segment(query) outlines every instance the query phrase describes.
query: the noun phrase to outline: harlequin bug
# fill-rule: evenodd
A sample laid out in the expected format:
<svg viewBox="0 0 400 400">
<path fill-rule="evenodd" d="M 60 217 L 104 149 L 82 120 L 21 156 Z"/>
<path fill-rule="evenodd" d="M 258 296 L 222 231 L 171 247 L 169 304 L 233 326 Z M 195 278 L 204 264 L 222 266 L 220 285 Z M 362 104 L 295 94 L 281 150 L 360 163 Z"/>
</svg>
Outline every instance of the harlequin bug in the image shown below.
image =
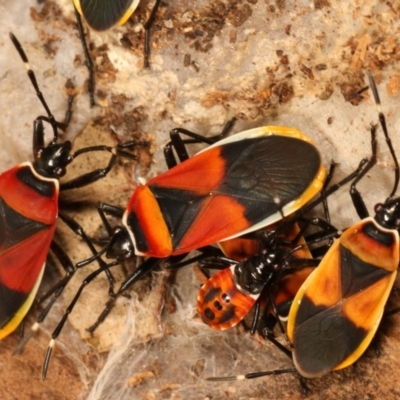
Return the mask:
<svg viewBox="0 0 400 400">
<path fill-rule="evenodd" d="M 354 205 L 361 220 L 348 229 L 336 240 L 315 270 L 306 280 L 295 297 L 288 318 L 287 335 L 293 346 L 291 354 L 296 369 L 276 370 L 223 378 L 208 378 L 212 380 L 252 379 L 257 377 L 297 371 L 300 375 L 309 378 L 319 377 L 331 371 L 342 369 L 354 363 L 364 352 L 369 345 L 377 330 L 383 315 L 385 305 L 395 281 L 399 261 L 400 197 L 393 198 L 398 187 L 399 177 L 399 165 L 388 132 L 384 115 L 379 111 L 379 119 L 386 141 L 394 162 L 395 179 L 393 190 L 384 203 L 375 205 L 375 217 L 369 217 L 366 206 L 356 185 L 372 168 L 377 162 L 376 125 L 371 128 L 372 157 L 352 183 L 350 193 Z M 376 104 L 380 106 L 380 100 L 374 80 L 370 75 L 370 83 Z M 287 353 L 288 351 L 280 343 L 274 342 Z"/>
<path fill-rule="evenodd" d="M 234 135 L 216 142 L 216 138 L 206 138 L 183 129 L 176 129 L 171 134 L 171 142 L 165 149 L 166 154 L 171 154 L 174 145 L 182 162 L 178 164 L 167 156 L 167 164 L 171 169 L 136 189 L 125 210 L 105 204 L 99 206 L 100 215 L 111 236 L 108 246 L 102 252 L 109 258 L 124 262 L 135 255 L 149 257 L 121 286 L 115 297 L 111 299 L 97 321 L 88 331 L 93 332 L 110 311 L 117 297 L 168 257 L 182 255 L 198 248 L 251 232 L 268 225 L 299 209 L 321 190 L 325 176 L 325 171 L 318 151 L 309 138 L 296 129 L 281 127 L 261 127 Z M 85 285 L 102 272 L 101 268 L 89 276 L 82 285 L 53 334 L 49 347 L 44 368 L 45 373 L 54 342 Z M 185 142 L 180 139 L 180 133 L 188 135 L 187 143 L 205 142 L 211 144 L 208 148 L 189 158 L 184 146 Z M 112 229 L 107 220 L 105 212 L 122 219 L 122 226 Z M 229 130 L 229 123 L 224 130 L 222 136 Z"/>
<path fill-rule="evenodd" d="M 70 141 L 59 143 L 58 130 L 67 128 L 71 115 L 72 97 L 70 97 L 65 122 L 61 123 L 55 120 L 40 90 L 34 73 L 31 69 L 25 52 L 16 37 L 10 33 L 10 37 L 27 69 L 30 80 L 48 116 L 40 116 L 34 121 L 33 140 L 34 162 L 24 162 L 0 174 L 0 215 L 2 228 L 0 238 L 0 339 L 8 335 L 16 329 L 29 310 L 37 292 L 43 275 L 46 258 L 50 248 L 66 270 L 67 276 L 54 295 L 53 302 L 76 270 L 69 258 L 53 240 L 58 215 L 75 233 L 81 236 L 93 253 L 97 253 L 91 242 L 78 224 L 67 216 L 58 212 L 58 201 L 59 191 L 82 187 L 98 180 L 106 175 L 112 167 L 118 155 L 136 159 L 134 156 L 119 149 L 105 146 L 98 146 L 83 148 L 72 154 Z M 60 184 L 59 179 L 65 175 L 66 168 L 78 155 L 95 151 L 105 151 L 111 153 L 111 158 L 106 168 L 92 171 L 77 177 L 71 181 Z M 44 121 L 52 127 L 54 137 L 46 147 L 44 139 Z M 105 264 L 99 259 L 100 268 Z"/>
<path fill-rule="evenodd" d="M 94 97 L 95 81 L 92 59 L 89 52 L 81 19 L 81 15 L 90 28 L 96 31 L 104 31 L 109 29 L 116 25 L 120 26 L 126 23 L 126 22 L 138 6 L 140 0 L 121 0 L 117 1 L 97 0 L 73 0 L 75 8 L 76 15 L 79 33 L 84 51 L 87 67 L 89 71 L 89 90 L 91 106 L 95 105 Z M 144 67 L 149 69 L 150 43 L 149 45 L 150 35 L 150 29 L 160 4 L 162 0 L 156 0 L 151 12 L 150 17 L 144 25 L 145 34 L 144 47 Z"/>
</svg>

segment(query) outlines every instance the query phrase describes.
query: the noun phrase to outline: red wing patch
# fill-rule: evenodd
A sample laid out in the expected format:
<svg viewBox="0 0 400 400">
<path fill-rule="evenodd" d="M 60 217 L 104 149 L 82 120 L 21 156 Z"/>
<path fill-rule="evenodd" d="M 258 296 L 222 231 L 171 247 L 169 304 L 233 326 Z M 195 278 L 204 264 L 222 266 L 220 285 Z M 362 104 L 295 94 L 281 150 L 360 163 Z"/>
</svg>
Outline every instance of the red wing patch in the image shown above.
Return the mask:
<svg viewBox="0 0 400 400">
<path fill-rule="evenodd" d="M 2 245 L 0 248 L 0 283 L 10 289 L 29 294 L 36 282 L 46 259 L 53 236 L 54 238 L 55 225 L 43 228 L 42 230 L 19 242 L 17 245 L 7 248 Z"/>
</svg>

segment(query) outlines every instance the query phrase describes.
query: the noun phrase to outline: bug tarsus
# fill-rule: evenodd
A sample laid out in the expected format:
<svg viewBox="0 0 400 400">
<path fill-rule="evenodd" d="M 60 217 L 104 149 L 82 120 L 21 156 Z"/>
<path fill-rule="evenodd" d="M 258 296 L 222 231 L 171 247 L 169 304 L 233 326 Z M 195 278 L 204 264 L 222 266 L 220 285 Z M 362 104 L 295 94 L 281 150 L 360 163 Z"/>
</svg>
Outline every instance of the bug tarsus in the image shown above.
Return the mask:
<svg viewBox="0 0 400 400">
<path fill-rule="evenodd" d="M 46 378 L 48 370 L 51 357 L 52 353 L 55 343 L 56 342 L 52 339 L 49 344 L 48 348 L 47 348 L 43 365 L 42 370 L 42 380 L 44 381 Z"/>
<path fill-rule="evenodd" d="M 229 376 L 223 377 L 207 377 L 206 380 L 209 381 L 219 382 L 224 381 L 247 380 L 254 379 L 261 377 L 275 375 L 280 375 L 288 373 L 295 373 L 297 372 L 295 368 L 291 368 L 287 369 L 278 369 L 269 371 L 265 371 L 249 373 L 244 375 Z"/>
</svg>

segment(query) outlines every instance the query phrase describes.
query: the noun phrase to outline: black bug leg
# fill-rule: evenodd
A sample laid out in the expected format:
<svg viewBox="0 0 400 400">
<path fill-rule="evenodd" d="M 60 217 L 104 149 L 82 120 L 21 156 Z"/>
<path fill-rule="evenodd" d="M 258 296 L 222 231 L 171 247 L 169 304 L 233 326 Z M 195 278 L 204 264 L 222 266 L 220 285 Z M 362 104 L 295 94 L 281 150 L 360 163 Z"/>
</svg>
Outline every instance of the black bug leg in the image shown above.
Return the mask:
<svg viewBox="0 0 400 400">
<path fill-rule="evenodd" d="M 354 206 L 358 214 L 361 219 L 368 217 L 369 215 L 366 205 L 359 191 L 357 190 L 356 185 L 367 173 L 376 164 L 377 158 L 376 126 L 375 125 L 371 127 L 371 138 L 372 156 L 368 163 L 363 170 L 354 181 L 351 186 L 350 193 Z M 378 91 L 372 75 L 369 75 L 370 86 L 374 96 L 375 102 L 379 110 L 378 116 L 385 138 L 388 147 L 395 165 L 394 169 L 395 177 L 392 191 L 386 201 L 387 201 L 393 197 L 397 189 L 399 181 L 399 166 L 390 137 L 388 133 L 385 116 L 380 110 L 380 105 L 381 105 Z"/>
<path fill-rule="evenodd" d="M 40 327 L 40 325 L 47 316 L 56 301 L 74 275 L 76 271 L 80 266 L 74 266 L 71 260 L 64 250 L 54 240 L 51 245 L 51 249 L 65 271 L 65 276 L 45 294 L 36 301 L 39 305 L 52 295 L 51 299 L 44 309 L 40 314 L 28 333 L 18 345 L 14 352 L 15 353 L 19 353 L 34 334 Z M 89 238 L 81 226 L 73 219 L 60 212 L 59 216 L 62 221 L 78 236 L 84 241 L 94 256 L 98 254 Z M 109 295 L 114 296 L 114 286 L 115 280 L 106 263 L 99 257 L 95 259 L 98 263 L 101 270 L 105 272 L 109 282 Z"/>
<path fill-rule="evenodd" d="M 85 64 L 87 68 L 89 76 L 88 79 L 88 89 L 90 101 L 90 106 L 92 107 L 96 105 L 95 98 L 95 72 L 94 65 L 86 38 L 85 30 L 82 22 L 82 18 L 75 6 L 74 8 L 78 31 L 85 58 Z M 143 50 L 144 64 L 145 69 L 150 67 L 149 59 L 150 57 L 150 38 L 151 28 L 153 24 L 159 7 L 161 3 L 161 0 L 156 0 L 150 14 L 150 17 L 144 25 L 144 48 Z M 106 9 L 101 10 L 102 4 L 93 6 L 98 8 L 97 13 L 107 13 Z M 99 28 L 101 30 L 107 29 L 113 25 L 107 27 Z M 118 13 L 120 11 L 114 10 Z"/>
<path fill-rule="evenodd" d="M 94 96 L 95 92 L 95 74 L 93 62 L 90 54 L 83 25 L 81 16 L 74 5 L 75 14 L 77 23 L 78 32 L 84 53 L 85 59 L 85 63 L 89 74 L 88 79 L 88 90 L 90 102 L 90 106 L 93 107 L 96 105 Z"/>
<path fill-rule="evenodd" d="M 124 143 L 114 147 L 102 145 L 88 147 L 77 150 L 71 157 L 70 163 L 71 161 L 80 155 L 91 152 L 100 151 L 111 153 L 111 157 L 108 164 L 105 168 L 100 168 L 77 177 L 67 182 L 60 183 L 60 190 L 67 190 L 79 188 L 93 183 L 100 179 L 104 178 L 111 170 L 115 163 L 118 157 L 129 159 L 137 162 L 137 157 L 133 154 L 123 150 L 125 148 L 129 148 L 137 146 L 148 146 L 148 142 L 142 141 L 132 141 L 130 142 Z"/>
<path fill-rule="evenodd" d="M 266 376 L 287 374 L 288 373 L 293 373 L 298 374 L 296 368 L 288 368 L 286 369 L 279 369 L 267 371 L 263 371 L 250 373 L 243 375 L 230 376 L 222 377 L 210 377 L 206 378 L 207 381 L 218 382 L 226 381 L 247 380 L 254 379 Z M 276 346 L 276 347 L 290 358 L 292 357 L 290 349 L 289 350 L 275 339 L 268 329 L 264 329 L 263 332 L 264 339 L 268 340 Z M 299 380 L 303 395 L 306 395 L 310 392 L 302 377 L 299 375 Z"/>
<path fill-rule="evenodd" d="M 42 370 L 42 379 L 46 378 L 47 373 L 52 352 L 57 338 L 61 332 L 64 325 L 69 315 L 73 310 L 74 307 L 85 287 L 100 274 L 112 267 L 119 264 L 118 261 L 110 264 L 105 264 L 100 268 L 88 275 L 81 285 L 65 312 L 62 318 L 52 334 L 52 338 L 47 349 Z M 137 281 L 141 279 L 146 275 L 156 268 L 162 259 L 149 258 L 136 270 L 134 275 L 130 276 L 121 286 L 115 297 L 110 299 L 107 303 L 105 308 L 94 325 L 93 325 L 87 330 L 91 333 L 95 330 L 100 323 L 104 320 L 112 309 L 115 303 L 115 301 L 118 295 L 125 291 Z M 83 262 L 76 265 L 76 268 L 81 268 L 93 261 L 91 258 Z"/>
<path fill-rule="evenodd" d="M 150 56 L 150 40 L 151 28 L 155 19 L 158 9 L 161 3 L 161 0 L 156 0 L 151 12 L 149 19 L 147 21 L 144 25 L 145 34 L 144 45 L 144 67 L 146 68 L 150 68 L 149 58 Z"/>
<path fill-rule="evenodd" d="M 164 146 L 164 157 L 169 170 L 178 164 L 178 162 L 174 155 L 173 150 L 174 149 L 180 162 L 186 161 L 189 157 L 186 146 L 188 144 L 204 143 L 209 145 L 213 144 L 227 136 L 230 132 L 236 120 L 237 119 L 233 118 L 227 122 L 220 134 L 210 137 L 206 137 L 183 128 L 175 128 L 170 133 L 170 141 Z M 183 139 L 180 135 L 186 135 L 189 139 Z"/>
</svg>

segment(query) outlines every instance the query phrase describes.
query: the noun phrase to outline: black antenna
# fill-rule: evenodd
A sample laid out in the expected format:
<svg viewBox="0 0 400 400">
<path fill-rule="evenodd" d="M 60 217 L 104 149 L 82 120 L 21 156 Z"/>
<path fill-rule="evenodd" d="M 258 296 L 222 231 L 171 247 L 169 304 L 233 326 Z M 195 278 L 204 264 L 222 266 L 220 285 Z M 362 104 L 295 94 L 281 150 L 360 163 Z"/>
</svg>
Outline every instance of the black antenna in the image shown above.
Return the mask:
<svg viewBox="0 0 400 400">
<path fill-rule="evenodd" d="M 395 180 L 393 189 L 391 193 L 387 199 L 386 202 L 393 198 L 397 190 L 399 182 L 399 164 L 390 138 L 388 132 L 385 115 L 381 112 L 381 104 L 379 95 L 375 81 L 371 73 L 368 74 L 370 86 L 375 100 L 376 105 L 378 106 L 379 116 L 379 121 L 383 131 L 386 141 L 388 147 L 392 156 L 393 160 L 395 164 L 394 170 L 395 174 Z"/>
<path fill-rule="evenodd" d="M 49 107 L 46 102 L 37 82 L 36 76 L 30 66 L 29 61 L 20 43 L 13 33 L 9 32 L 10 38 L 19 54 L 27 70 L 28 75 L 31 82 L 36 92 L 36 94 L 46 111 L 48 117 L 39 117 L 39 119 L 47 121 L 52 126 L 54 133 L 54 137 L 53 141 L 56 142 L 58 137 L 58 123 L 51 112 Z"/>
</svg>

